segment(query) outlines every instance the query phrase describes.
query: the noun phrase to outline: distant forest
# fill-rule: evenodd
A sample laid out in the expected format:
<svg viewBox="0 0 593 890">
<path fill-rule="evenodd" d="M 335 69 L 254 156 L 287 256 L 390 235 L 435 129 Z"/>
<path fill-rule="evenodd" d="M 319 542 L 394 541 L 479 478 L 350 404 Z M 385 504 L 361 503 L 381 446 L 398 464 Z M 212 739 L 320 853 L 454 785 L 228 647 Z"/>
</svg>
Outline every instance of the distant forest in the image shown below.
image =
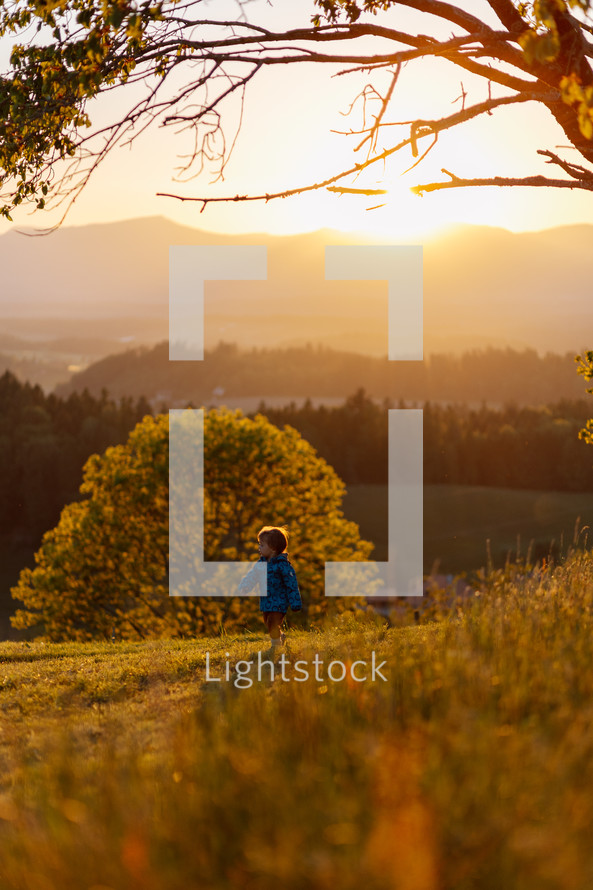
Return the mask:
<svg viewBox="0 0 593 890">
<path fill-rule="evenodd" d="M 36 542 L 44 532 L 56 524 L 63 506 L 79 497 L 78 490 L 82 480 L 82 468 L 90 454 L 103 451 L 109 446 L 125 441 L 130 431 L 151 409 L 146 400 L 122 399 L 116 403 L 104 393 L 98 399 L 86 392 L 74 393 L 64 399 L 53 395 L 45 395 L 40 386 L 21 382 L 8 370 L 0 378 L 0 535 L 20 538 L 27 542 Z"/>
<path fill-rule="evenodd" d="M 583 396 L 584 384 L 577 374 L 573 355 L 539 354 L 534 350 L 489 349 L 457 355 L 432 355 L 423 362 L 392 362 L 379 358 L 317 347 L 242 350 L 234 344 L 221 344 L 207 353 L 203 362 L 169 361 L 167 342 L 151 348 L 145 347 L 110 356 L 93 364 L 56 389 L 60 396 L 85 389 L 98 398 L 105 388 L 113 398 L 146 396 L 156 408 L 188 404 L 209 406 L 214 401 L 234 396 L 302 398 L 344 398 L 361 388 L 377 399 L 474 403 L 540 405 L 564 399 L 577 399 Z"/>
<path fill-rule="evenodd" d="M 91 453 L 103 451 L 110 445 L 125 441 L 131 428 L 152 409 L 144 398 L 114 400 L 104 392 L 98 399 L 87 392 L 74 393 L 65 398 L 44 394 L 40 387 L 20 382 L 8 371 L 0 379 L 0 534 L 36 544 L 44 531 L 56 525 L 62 506 L 77 498 L 84 463 Z M 593 399 L 573 401 L 564 400 L 539 408 L 511 405 L 499 410 L 482 406 L 424 404 L 424 471 L 426 484 L 442 483 L 566 491 L 593 491 L 593 452 L 577 435 L 593 411 Z M 386 483 L 388 461 L 387 408 L 399 406 L 393 399 L 378 404 L 360 389 L 337 407 L 292 404 L 280 409 L 261 404 L 261 410 L 274 424 L 295 426 L 348 484 Z"/>
<path fill-rule="evenodd" d="M 452 484 L 563 491 L 593 491 L 593 449 L 578 438 L 578 434 L 593 411 L 593 400 L 582 399 L 577 401 L 561 401 L 544 407 L 534 408 L 511 405 L 499 410 L 486 407 L 472 408 L 464 405 L 442 406 L 428 402 L 423 405 L 424 448 L 424 484 Z M 296 428 L 336 470 L 343 480 L 350 484 L 387 482 L 388 450 L 387 408 L 406 406 L 388 401 L 379 406 L 361 390 L 337 407 L 305 405 L 274 408 L 261 404 L 259 410 L 280 428 L 286 424 Z"/>
</svg>

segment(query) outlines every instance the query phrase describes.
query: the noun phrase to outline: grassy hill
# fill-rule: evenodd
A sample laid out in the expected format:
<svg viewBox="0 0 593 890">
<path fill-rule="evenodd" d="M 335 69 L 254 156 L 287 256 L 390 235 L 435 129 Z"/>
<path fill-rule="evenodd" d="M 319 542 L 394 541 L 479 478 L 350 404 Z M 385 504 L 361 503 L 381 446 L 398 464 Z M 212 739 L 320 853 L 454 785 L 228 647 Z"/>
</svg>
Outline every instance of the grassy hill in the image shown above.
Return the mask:
<svg viewBox="0 0 593 890">
<path fill-rule="evenodd" d="M 497 572 L 485 581 L 464 614 L 419 627 L 389 630 L 370 616 L 351 615 L 314 633 L 293 633 L 286 675 L 245 685 L 224 669 L 266 647 L 263 636 L 225 637 L 195 641 L 95 644 L 0 644 L 0 765 L 0 872 L 3 890 L 108 890 L 157 890 L 258 888 L 369 890 L 523 890 L 577 890 L 589 886 L 593 872 L 591 772 L 593 741 L 593 562 L 581 555 L 560 568 L 528 577 Z M 371 680 L 372 653 L 387 678 Z M 297 680 L 297 659 L 309 667 L 309 678 Z M 206 680 L 206 658 L 221 683 Z M 312 671 L 317 656 L 319 680 Z"/>
</svg>

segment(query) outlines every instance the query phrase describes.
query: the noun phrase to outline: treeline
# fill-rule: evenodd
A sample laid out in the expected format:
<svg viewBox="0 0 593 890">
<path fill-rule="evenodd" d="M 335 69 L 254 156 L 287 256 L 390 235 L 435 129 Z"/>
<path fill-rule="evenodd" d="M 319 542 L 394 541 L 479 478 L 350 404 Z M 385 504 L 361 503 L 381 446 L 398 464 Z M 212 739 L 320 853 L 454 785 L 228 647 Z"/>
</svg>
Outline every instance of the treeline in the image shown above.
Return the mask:
<svg viewBox="0 0 593 890">
<path fill-rule="evenodd" d="M 65 398 L 44 394 L 40 387 L 20 382 L 8 371 L 0 379 L 0 535 L 16 535 L 34 543 L 57 522 L 61 508 L 78 497 L 82 467 L 89 455 L 126 440 L 131 428 L 152 409 L 145 399 L 126 398 L 116 401 L 104 392 L 97 398 L 86 392 L 74 393 Z M 561 400 L 546 407 L 534 408 L 510 404 L 500 409 L 424 403 L 424 478 L 427 485 L 441 483 L 571 491 L 593 491 L 593 451 L 577 435 L 592 412 L 593 400 Z M 379 405 L 361 388 L 337 407 L 290 404 L 280 409 L 261 403 L 260 409 L 276 426 L 293 425 L 336 470 L 348 484 L 386 483 L 388 462 L 387 408 L 412 404 L 386 399 Z"/>
<path fill-rule="evenodd" d="M 207 352 L 203 362 L 169 361 L 168 344 L 163 343 L 151 348 L 142 348 L 111 356 L 97 362 L 55 390 L 61 396 L 84 389 L 97 396 L 106 388 L 114 398 L 146 396 L 157 407 L 183 404 L 208 405 L 232 396 L 266 398 L 274 396 L 325 398 L 345 397 L 360 387 L 375 397 L 422 401 L 487 402 L 501 405 L 513 401 L 523 404 L 544 404 L 561 399 L 577 399 L 583 395 L 583 381 L 577 375 L 573 354 L 539 356 L 535 350 L 489 349 L 459 355 L 433 355 L 422 362 L 389 362 L 385 359 L 317 347 L 242 350 L 234 344 L 221 344 Z"/>
<path fill-rule="evenodd" d="M 51 358 L 46 354 L 42 361 L 34 357 L 18 356 L 0 352 L 0 369 L 11 371 L 20 381 L 27 381 L 41 385 L 45 392 L 49 392 L 68 377 L 69 373 L 67 367 L 69 362 L 59 357 Z"/>
<path fill-rule="evenodd" d="M 462 405 L 441 406 L 430 402 L 423 406 L 424 441 L 424 484 L 452 484 L 566 491 L 593 491 L 593 450 L 577 437 L 593 408 L 593 402 L 582 399 L 577 401 L 563 401 L 541 408 L 520 407 L 512 404 L 498 411 L 488 407 L 472 408 Z M 387 482 L 388 462 L 388 407 L 405 407 L 388 400 L 379 406 L 361 390 L 338 407 L 314 406 L 310 401 L 299 407 L 294 404 L 281 408 L 269 407 L 262 403 L 259 410 L 280 428 L 286 424 L 296 428 L 336 470 L 343 480 L 351 484 Z"/>
<path fill-rule="evenodd" d="M 7 370 L 0 379 L 0 535 L 21 536 L 25 541 L 36 542 L 43 532 L 56 525 L 62 506 L 78 497 L 78 490 L 82 480 L 82 467 L 90 454 L 104 451 L 108 446 L 124 442 L 129 432 L 151 409 L 146 400 L 123 399 L 117 403 L 104 392 L 97 399 L 87 392 L 75 393 L 64 399 L 53 395 L 46 396 L 40 386 L 21 382 Z"/>
</svg>

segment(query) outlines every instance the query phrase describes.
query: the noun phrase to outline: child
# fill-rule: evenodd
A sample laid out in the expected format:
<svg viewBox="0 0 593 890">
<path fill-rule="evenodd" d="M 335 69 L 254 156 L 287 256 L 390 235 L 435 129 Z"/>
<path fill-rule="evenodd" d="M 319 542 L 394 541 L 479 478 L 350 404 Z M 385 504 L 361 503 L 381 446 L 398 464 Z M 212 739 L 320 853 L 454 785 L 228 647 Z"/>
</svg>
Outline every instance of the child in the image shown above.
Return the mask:
<svg viewBox="0 0 593 890">
<path fill-rule="evenodd" d="M 258 534 L 258 541 L 260 557 L 258 561 L 241 582 L 239 586 L 239 593 L 244 593 L 252 589 L 258 582 L 263 568 L 262 563 L 266 563 L 267 583 L 267 596 L 260 596 L 260 606 L 265 624 L 271 639 L 270 655 L 275 655 L 285 642 L 285 635 L 280 629 L 289 606 L 294 611 L 301 611 L 302 604 L 295 571 L 287 557 L 288 532 L 285 527 L 264 526 Z"/>
</svg>

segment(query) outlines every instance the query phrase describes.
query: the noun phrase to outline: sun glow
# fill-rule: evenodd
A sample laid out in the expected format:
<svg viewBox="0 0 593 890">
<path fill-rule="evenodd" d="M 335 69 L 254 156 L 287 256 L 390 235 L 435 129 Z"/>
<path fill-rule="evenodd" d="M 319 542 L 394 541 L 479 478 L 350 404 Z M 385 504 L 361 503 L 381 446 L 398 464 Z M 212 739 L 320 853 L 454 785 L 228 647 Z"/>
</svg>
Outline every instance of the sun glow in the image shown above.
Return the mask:
<svg viewBox="0 0 593 890">
<path fill-rule="evenodd" d="M 421 197 L 412 192 L 410 186 L 398 179 L 388 182 L 378 183 L 376 187 L 385 189 L 385 195 L 360 196 L 348 194 L 340 196 L 323 193 L 295 200 L 287 230 L 294 232 L 326 227 L 346 232 L 357 232 L 371 236 L 393 237 L 410 242 L 423 239 L 452 224 L 468 223 L 504 226 L 508 213 L 505 207 L 506 203 L 500 189 L 484 188 L 477 195 L 476 190 L 449 190 Z"/>
</svg>

